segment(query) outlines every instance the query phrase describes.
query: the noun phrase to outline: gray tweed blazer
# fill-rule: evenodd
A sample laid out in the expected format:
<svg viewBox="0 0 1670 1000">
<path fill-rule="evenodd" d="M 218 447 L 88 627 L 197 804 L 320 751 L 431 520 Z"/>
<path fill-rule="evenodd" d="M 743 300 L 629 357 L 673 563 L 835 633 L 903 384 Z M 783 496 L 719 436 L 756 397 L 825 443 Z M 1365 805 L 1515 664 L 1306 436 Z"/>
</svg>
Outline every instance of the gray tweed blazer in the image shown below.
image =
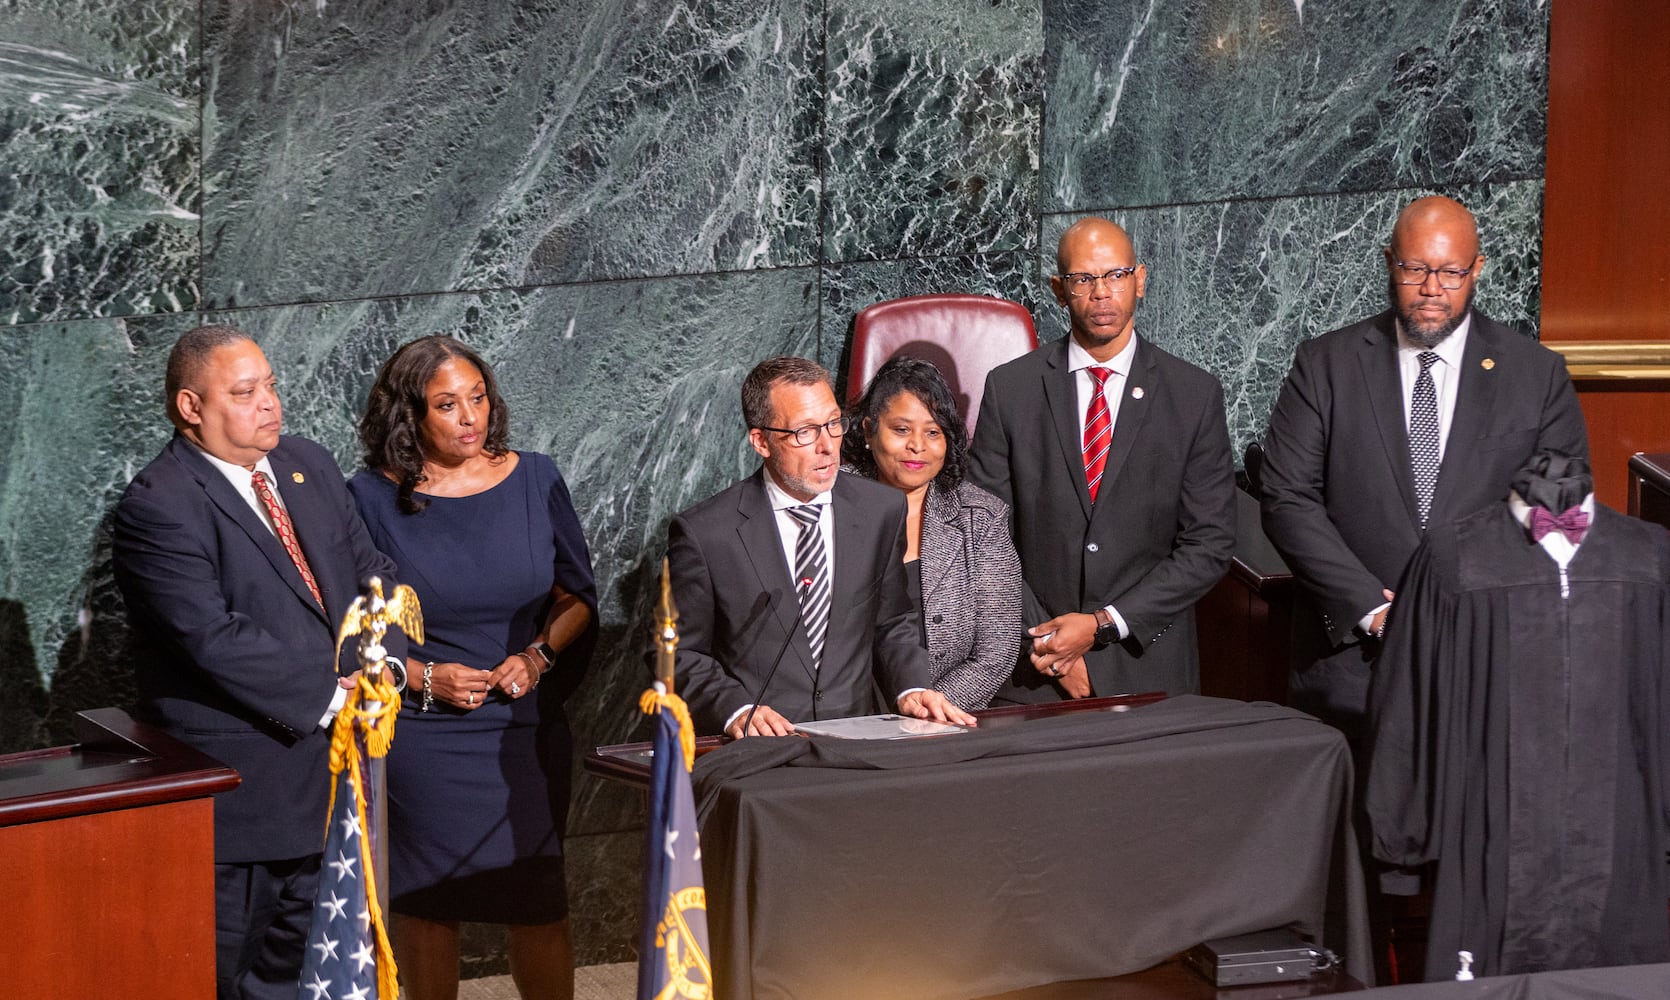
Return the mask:
<svg viewBox="0 0 1670 1000">
<path fill-rule="evenodd" d="M 967 480 L 948 493 L 931 484 L 925 503 L 920 547 L 923 611 L 928 648 L 935 678 L 932 686 L 966 711 L 986 707 L 995 691 L 1014 672 L 1023 638 L 1023 579 L 1019 559 L 1011 537 L 1007 504 Z"/>
</svg>

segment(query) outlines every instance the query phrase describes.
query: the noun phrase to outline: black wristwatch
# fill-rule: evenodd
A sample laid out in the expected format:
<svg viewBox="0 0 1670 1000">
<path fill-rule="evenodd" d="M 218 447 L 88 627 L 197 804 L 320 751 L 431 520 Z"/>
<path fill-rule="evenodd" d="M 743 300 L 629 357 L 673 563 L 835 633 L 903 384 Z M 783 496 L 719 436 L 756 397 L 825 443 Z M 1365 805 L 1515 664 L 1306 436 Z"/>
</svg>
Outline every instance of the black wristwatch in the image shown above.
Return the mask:
<svg viewBox="0 0 1670 1000">
<path fill-rule="evenodd" d="M 541 640 L 532 645 L 534 650 L 544 661 L 545 670 L 549 670 L 554 665 L 556 653 L 554 649 L 545 641 Z"/>
<path fill-rule="evenodd" d="M 1115 643 L 1119 638 L 1119 631 L 1118 626 L 1112 615 L 1104 608 L 1099 608 L 1094 613 L 1097 622 L 1097 626 L 1094 636 L 1094 646 L 1100 647 Z"/>
</svg>

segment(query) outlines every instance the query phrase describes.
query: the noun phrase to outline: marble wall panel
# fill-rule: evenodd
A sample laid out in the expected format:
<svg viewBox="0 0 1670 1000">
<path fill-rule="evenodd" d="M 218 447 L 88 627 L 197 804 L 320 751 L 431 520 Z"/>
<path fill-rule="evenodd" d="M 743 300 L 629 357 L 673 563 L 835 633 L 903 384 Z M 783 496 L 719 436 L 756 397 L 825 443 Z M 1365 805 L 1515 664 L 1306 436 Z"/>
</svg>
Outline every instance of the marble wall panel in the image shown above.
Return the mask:
<svg viewBox="0 0 1670 1000">
<path fill-rule="evenodd" d="M 635 830 L 570 837 L 564 842 L 571 921 L 573 928 L 577 966 L 633 961 L 637 959 L 637 937 L 642 906 L 645 836 L 641 814 Z"/>
<path fill-rule="evenodd" d="M 672 515 L 755 469 L 758 460 L 746 445 L 739 404 L 740 380 L 757 359 L 783 352 L 816 355 L 817 269 L 801 268 L 727 274 L 214 312 L 208 318 L 240 325 L 261 342 L 281 380 L 287 431 L 324 442 L 348 472 L 360 466 L 354 428 L 376 368 L 401 343 L 431 333 L 456 333 L 471 343 L 495 369 L 511 415 L 512 446 L 551 454 L 566 476 L 591 549 L 600 589 L 602 638 L 587 681 L 568 704 L 577 748 L 624 741 L 640 725 L 636 699 L 651 679 L 645 661 L 667 523 Z M 585 778 L 578 781 L 570 828 L 574 832 L 608 831 L 642 821 L 635 796 Z"/>
<path fill-rule="evenodd" d="M 875 303 L 913 295 L 951 293 L 989 295 L 1018 301 L 1036 314 L 1041 296 L 1048 298 L 1048 288 L 1038 283 L 1036 258 L 1031 252 L 1014 252 L 827 265 L 822 268 L 822 346 L 819 360 L 835 374 L 840 397 L 846 399 L 853 320 L 860 310 Z"/>
<path fill-rule="evenodd" d="M 1047 106 L 1044 125 L 1042 211 L 1078 211 L 1243 197 L 1367 190 L 1541 177 L 1546 126 L 1546 55 L 1548 4 L 1543 0 L 1468 0 L 1453 4 L 1400 0 L 1369 4 L 1286 0 L 1065 0 L 1051 5 L 1045 21 Z"/>
<path fill-rule="evenodd" d="M 83 708 L 131 704 L 133 685 L 120 653 L 125 637 L 124 615 L 110 572 L 109 511 L 132 475 L 169 438 L 161 392 L 163 361 L 175 336 L 191 325 L 190 317 L 101 319 L 0 328 L 0 424 L 7 432 L 0 449 L 0 693 L 0 753 L 68 740 L 70 716 Z"/>
<path fill-rule="evenodd" d="M 1236 452 L 1262 434 L 1298 342 L 1385 310 L 1389 305 L 1382 252 L 1399 209 L 1423 192 L 1399 191 L 1137 209 L 1110 214 L 1131 233 L 1139 257 L 1148 267 L 1147 293 L 1135 320 L 1140 335 L 1217 375 L 1224 383 L 1230 431 Z M 1538 306 L 1541 184 L 1540 180 L 1444 189 L 1469 206 L 1480 220 L 1482 250 L 1488 258 L 1477 295 L 1477 308 L 1496 319 L 1530 332 L 1535 326 Z M 1039 318 L 1041 336 L 1061 336 L 1066 330 L 1065 310 L 1047 310 Z M 1045 218 L 1044 242 L 1051 247 L 1077 215 L 1054 215 Z"/>
<path fill-rule="evenodd" d="M 1042 53 L 1042 0 L 997 0 L 979 5 L 940 0 L 903 4 L 875 0 L 829 0 L 824 113 L 824 260 L 839 261 L 1031 248 L 1035 240 Z"/>
<path fill-rule="evenodd" d="M 198 300 L 199 98 L 196 0 L 11 0 L 0 12 L 0 146 L 6 151 L 0 177 L 0 324 L 177 311 L 194 307 Z"/>
<path fill-rule="evenodd" d="M 822 22 L 812 0 L 670 2 L 405 0 L 380 4 L 264 4 L 211 0 L 205 5 L 204 46 L 210 112 L 205 121 L 205 297 L 217 308 L 630 276 L 733 270 L 812 262 L 817 254 L 816 65 Z"/>
</svg>

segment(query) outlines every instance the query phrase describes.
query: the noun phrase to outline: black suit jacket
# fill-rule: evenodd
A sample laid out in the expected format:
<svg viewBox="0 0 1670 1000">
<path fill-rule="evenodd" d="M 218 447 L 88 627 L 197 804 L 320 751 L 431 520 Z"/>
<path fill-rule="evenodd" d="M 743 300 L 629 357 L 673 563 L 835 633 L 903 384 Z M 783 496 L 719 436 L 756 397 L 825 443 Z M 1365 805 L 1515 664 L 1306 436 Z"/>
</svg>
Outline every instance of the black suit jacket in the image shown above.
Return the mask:
<svg viewBox="0 0 1670 1000">
<path fill-rule="evenodd" d="M 1290 702 L 1352 729 L 1365 709 L 1370 666 L 1379 644 L 1358 641 L 1354 628 L 1366 613 L 1384 603 L 1383 589 L 1393 590 L 1422 537 L 1414 495 L 1393 312 L 1389 311 L 1300 344 L 1271 416 L 1261 476 L 1263 528 L 1293 571 L 1316 615 L 1297 620 Z M 1546 448 L 1587 457 L 1586 426 L 1562 358 L 1529 338 L 1474 311 L 1460 367 L 1456 403 L 1428 522 L 1442 525 L 1505 498 L 1514 473 L 1533 453 Z"/>
<path fill-rule="evenodd" d="M 728 717 L 748 703 L 766 704 L 793 722 L 844 717 L 879 711 L 877 685 L 888 702 L 906 689 L 930 686 L 932 674 L 903 569 L 905 502 L 901 492 L 851 474 L 838 474 L 833 490 L 834 544 L 829 625 L 821 669 L 814 671 L 796 590 L 764 485 L 764 469 L 677 516 L 670 525 L 668 555 L 680 632 L 675 684 L 689 705 L 700 733 L 719 733 Z M 780 662 L 767 687 L 766 680 L 779 656 Z"/>
<path fill-rule="evenodd" d="M 149 721 L 232 767 L 243 777 L 240 787 L 216 799 L 216 862 L 229 863 L 290 859 L 321 851 L 329 787 L 328 736 L 318 725 L 336 690 L 335 630 L 367 577 L 380 574 L 391 592 L 395 565 L 373 547 L 330 453 L 308 440 L 284 436 L 269 456 L 282 497 L 329 613 L 320 609 L 282 545 L 261 519 L 195 447 L 178 434 L 134 479 L 117 504 L 114 525 L 114 570 L 133 626 L 141 712 Z M 397 637 L 390 654 L 402 657 L 405 641 Z"/>
<path fill-rule="evenodd" d="M 1184 694 L 1198 689 L 1198 655 L 1193 606 L 1224 574 L 1234 546 L 1234 474 L 1221 386 L 1215 377 L 1139 338 L 1121 403 L 1097 501 L 1092 506 L 1084 473 L 1077 396 L 1065 338 L 994 369 L 988 376 L 970 456 L 969 478 L 1011 505 L 1014 533 L 1026 584 L 1027 626 L 1067 612 L 1087 613 L 1112 603 L 1132 631 L 1125 641 L 1088 652 L 1085 661 L 1097 695 L 1155 690 Z M 1030 666 L 1028 642 L 1010 684 L 998 699 L 1035 701 L 1062 698 L 1061 688 Z"/>
</svg>

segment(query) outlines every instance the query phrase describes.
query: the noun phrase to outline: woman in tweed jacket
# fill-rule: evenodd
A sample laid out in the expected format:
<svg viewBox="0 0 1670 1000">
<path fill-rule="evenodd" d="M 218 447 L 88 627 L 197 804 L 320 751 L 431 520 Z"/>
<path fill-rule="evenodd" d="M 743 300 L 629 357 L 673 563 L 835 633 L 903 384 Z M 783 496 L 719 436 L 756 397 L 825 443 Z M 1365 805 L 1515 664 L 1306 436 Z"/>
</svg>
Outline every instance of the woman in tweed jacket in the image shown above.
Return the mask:
<svg viewBox="0 0 1670 1000">
<path fill-rule="evenodd" d="M 919 359 L 894 357 L 877 372 L 852 412 L 856 433 L 845 435 L 842 458 L 856 472 L 904 491 L 908 509 L 906 562 L 924 624 L 925 641 L 934 669 L 933 687 L 966 711 L 985 707 L 1016 666 L 1023 637 L 1021 568 L 1010 534 L 1008 508 L 1002 501 L 963 479 L 968 435 L 947 384 L 935 365 Z"/>
</svg>

